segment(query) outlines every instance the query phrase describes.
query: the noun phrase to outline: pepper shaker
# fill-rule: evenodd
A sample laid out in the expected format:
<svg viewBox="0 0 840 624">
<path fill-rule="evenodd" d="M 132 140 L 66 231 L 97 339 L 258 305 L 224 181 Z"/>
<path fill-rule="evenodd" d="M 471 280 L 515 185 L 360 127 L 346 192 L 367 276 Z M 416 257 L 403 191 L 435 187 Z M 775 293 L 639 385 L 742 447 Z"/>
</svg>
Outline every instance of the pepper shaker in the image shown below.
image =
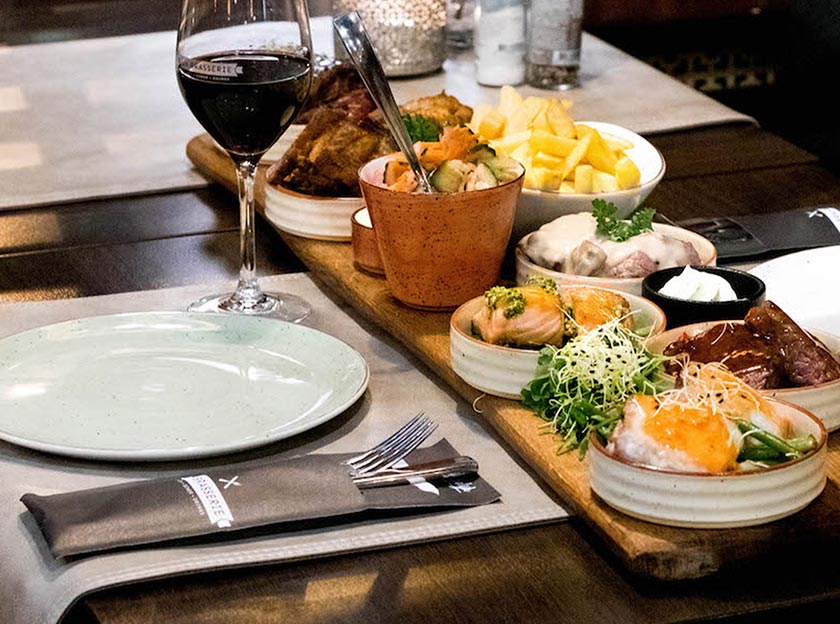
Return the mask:
<svg viewBox="0 0 840 624">
<path fill-rule="evenodd" d="M 529 85 L 545 89 L 564 90 L 579 86 L 579 74 L 583 9 L 583 0 L 530 0 L 527 23 L 526 80 Z"/>
</svg>

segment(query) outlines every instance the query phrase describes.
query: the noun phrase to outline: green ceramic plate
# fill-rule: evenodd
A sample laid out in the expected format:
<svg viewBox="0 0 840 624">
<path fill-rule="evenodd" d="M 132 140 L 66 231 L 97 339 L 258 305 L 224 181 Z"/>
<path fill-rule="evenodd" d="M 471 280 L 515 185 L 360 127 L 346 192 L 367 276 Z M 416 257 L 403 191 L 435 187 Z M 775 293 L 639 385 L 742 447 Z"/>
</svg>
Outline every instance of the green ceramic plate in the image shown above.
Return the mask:
<svg viewBox="0 0 840 624">
<path fill-rule="evenodd" d="M 150 312 L 84 318 L 26 331 L 0 340 L 0 439 L 29 448 L 88 459 L 156 461 L 224 454 L 278 441 L 317 426 L 344 411 L 362 395 L 368 385 L 369 369 L 360 354 L 338 339 L 309 328 L 268 319 L 235 315 Z"/>
</svg>

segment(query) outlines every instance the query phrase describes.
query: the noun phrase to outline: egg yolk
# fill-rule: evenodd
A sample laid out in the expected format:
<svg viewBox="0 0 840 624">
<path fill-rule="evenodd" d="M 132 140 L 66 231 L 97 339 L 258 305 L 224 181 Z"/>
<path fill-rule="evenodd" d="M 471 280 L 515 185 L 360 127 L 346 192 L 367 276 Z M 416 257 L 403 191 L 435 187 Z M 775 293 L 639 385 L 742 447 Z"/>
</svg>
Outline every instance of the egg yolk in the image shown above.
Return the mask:
<svg viewBox="0 0 840 624">
<path fill-rule="evenodd" d="M 722 472 L 733 469 L 736 465 L 738 449 L 731 439 L 730 431 L 722 416 L 714 414 L 708 409 L 677 404 L 667 405 L 660 405 L 651 397 L 636 397 L 646 416 L 644 424 L 644 432 L 661 446 L 682 452 L 710 472 Z"/>
</svg>

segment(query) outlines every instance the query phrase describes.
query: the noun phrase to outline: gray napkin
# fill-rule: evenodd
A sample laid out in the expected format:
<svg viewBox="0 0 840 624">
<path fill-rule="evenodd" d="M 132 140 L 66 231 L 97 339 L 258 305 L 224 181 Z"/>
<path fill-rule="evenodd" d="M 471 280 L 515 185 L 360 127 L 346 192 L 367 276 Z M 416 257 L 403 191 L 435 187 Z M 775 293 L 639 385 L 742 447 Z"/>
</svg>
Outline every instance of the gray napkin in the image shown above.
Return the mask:
<svg viewBox="0 0 840 624">
<path fill-rule="evenodd" d="M 320 525 L 366 512 L 474 506 L 499 500 L 499 493 L 480 478 L 435 481 L 431 483 L 421 480 L 412 483 L 361 491 L 357 488 L 342 462 L 349 455 L 305 455 L 282 461 L 264 461 L 233 465 L 171 477 L 44 496 L 27 492 L 21 499 L 35 519 L 54 557 L 66 557 L 146 544 L 212 535 L 272 525 L 288 525 L 311 521 Z M 416 450 L 405 459 L 409 465 L 453 457 L 459 453 L 443 439 L 432 447 Z"/>
</svg>

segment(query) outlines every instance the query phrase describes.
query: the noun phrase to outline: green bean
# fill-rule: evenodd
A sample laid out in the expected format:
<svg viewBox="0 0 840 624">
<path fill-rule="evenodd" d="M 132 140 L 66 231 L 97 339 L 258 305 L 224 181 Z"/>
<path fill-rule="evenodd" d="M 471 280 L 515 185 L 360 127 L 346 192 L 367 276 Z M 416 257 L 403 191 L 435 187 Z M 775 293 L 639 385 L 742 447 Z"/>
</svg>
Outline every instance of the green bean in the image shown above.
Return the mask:
<svg viewBox="0 0 840 624">
<path fill-rule="evenodd" d="M 745 461 L 757 461 L 761 462 L 777 460 L 783 460 L 787 459 L 785 455 L 772 448 L 763 445 L 759 446 L 744 447 L 741 451 L 737 459 L 738 463 Z"/>
<path fill-rule="evenodd" d="M 809 434 L 807 437 L 801 438 L 795 438 L 787 440 L 788 445 L 789 444 L 797 450 L 804 454 L 814 449 L 817 445 L 817 441 L 815 437 Z"/>
<path fill-rule="evenodd" d="M 734 419 L 734 422 L 742 433 L 790 458 L 798 458 L 802 456 L 802 452 L 784 440 L 765 430 L 759 428 L 746 420 L 740 419 Z"/>
</svg>

